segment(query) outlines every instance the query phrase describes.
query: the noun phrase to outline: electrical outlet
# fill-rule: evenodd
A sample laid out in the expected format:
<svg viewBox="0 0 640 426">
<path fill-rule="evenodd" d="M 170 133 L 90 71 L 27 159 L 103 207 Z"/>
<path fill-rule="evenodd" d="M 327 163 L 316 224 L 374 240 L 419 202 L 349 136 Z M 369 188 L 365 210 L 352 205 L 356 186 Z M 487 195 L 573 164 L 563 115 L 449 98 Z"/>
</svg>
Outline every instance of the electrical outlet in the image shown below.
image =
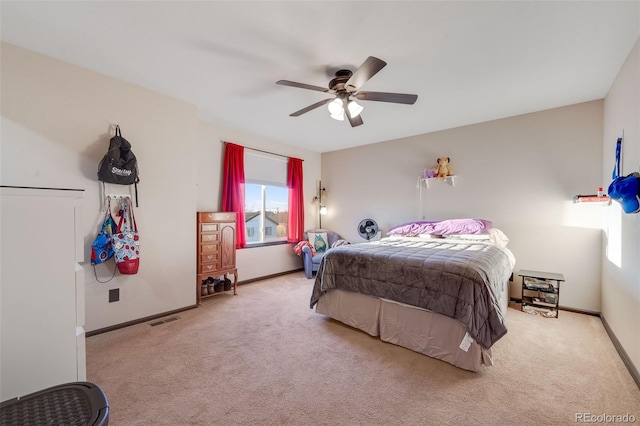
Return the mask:
<svg viewBox="0 0 640 426">
<path fill-rule="evenodd" d="M 110 289 L 109 292 L 109 303 L 119 301 L 119 288 L 115 288 L 117 289 Z"/>
</svg>

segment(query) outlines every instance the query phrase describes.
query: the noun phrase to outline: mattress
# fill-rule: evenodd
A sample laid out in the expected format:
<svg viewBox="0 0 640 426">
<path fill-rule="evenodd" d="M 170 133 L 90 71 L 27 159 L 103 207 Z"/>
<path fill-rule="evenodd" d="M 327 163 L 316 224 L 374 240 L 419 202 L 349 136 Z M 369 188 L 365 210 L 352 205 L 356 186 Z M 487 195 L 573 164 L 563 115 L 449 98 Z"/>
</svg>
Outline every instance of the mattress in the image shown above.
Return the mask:
<svg viewBox="0 0 640 426">
<path fill-rule="evenodd" d="M 322 294 L 333 289 L 340 289 L 391 300 L 418 307 L 454 318 L 463 323 L 470 335 L 484 347 L 488 349 L 507 332 L 499 305 L 498 300 L 512 271 L 512 263 L 505 248 L 481 242 L 456 241 L 447 239 L 429 240 L 410 238 L 389 238 L 373 243 L 354 244 L 330 249 L 325 255 L 319 267 L 309 307 L 314 307 Z"/>
<path fill-rule="evenodd" d="M 325 315 L 352 327 L 363 331 L 382 340 L 446 362 L 460 368 L 471 371 L 478 371 L 483 366 L 493 366 L 492 350 L 483 347 L 470 337 L 462 323 L 450 317 L 421 308 L 390 300 L 344 290 L 335 289 L 322 294 L 316 306 L 316 312 Z M 506 312 L 509 298 L 506 286 L 500 297 L 501 312 Z"/>
</svg>

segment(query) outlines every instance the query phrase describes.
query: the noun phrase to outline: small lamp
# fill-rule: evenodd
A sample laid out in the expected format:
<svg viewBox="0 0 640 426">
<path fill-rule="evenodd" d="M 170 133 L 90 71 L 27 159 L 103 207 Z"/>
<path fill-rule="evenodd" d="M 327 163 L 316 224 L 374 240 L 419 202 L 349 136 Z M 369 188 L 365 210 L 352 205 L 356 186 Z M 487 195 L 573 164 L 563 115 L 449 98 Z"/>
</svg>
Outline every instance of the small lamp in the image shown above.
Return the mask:
<svg viewBox="0 0 640 426">
<path fill-rule="evenodd" d="M 312 200 L 312 204 L 318 206 L 319 216 L 319 228 L 322 228 L 321 221 L 321 216 L 326 215 L 328 211 L 326 206 L 323 203 L 323 198 L 327 198 L 327 193 L 326 188 L 323 187 L 321 181 L 319 181 L 318 191 L 317 195 Z"/>
</svg>

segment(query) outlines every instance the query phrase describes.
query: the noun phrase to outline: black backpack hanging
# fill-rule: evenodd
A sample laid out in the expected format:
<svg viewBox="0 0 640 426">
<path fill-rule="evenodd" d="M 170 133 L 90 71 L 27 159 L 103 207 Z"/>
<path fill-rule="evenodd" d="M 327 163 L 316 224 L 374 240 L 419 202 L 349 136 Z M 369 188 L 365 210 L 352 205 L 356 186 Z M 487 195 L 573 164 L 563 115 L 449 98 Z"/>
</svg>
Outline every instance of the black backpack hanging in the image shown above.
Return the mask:
<svg viewBox="0 0 640 426">
<path fill-rule="evenodd" d="M 100 163 L 97 175 L 99 180 L 106 183 L 125 185 L 135 184 L 136 206 L 138 206 L 137 184 L 139 180 L 137 160 L 135 155 L 131 150 L 131 145 L 126 139 L 122 137 L 120 129 L 117 124 L 115 136 L 111 138 L 109 148 Z"/>
</svg>

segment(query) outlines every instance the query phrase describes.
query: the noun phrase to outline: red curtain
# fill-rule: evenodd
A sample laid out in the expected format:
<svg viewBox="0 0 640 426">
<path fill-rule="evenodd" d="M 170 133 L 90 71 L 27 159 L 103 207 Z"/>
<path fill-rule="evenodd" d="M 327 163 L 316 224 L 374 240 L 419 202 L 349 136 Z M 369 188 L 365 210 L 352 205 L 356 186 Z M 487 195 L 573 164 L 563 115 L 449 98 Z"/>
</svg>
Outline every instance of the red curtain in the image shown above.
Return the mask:
<svg viewBox="0 0 640 426">
<path fill-rule="evenodd" d="M 289 190 L 289 207 L 287 229 L 287 242 L 298 242 L 303 240 L 304 228 L 304 207 L 303 184 L 303 160 L 295 158 L 289 158 L 288 165 L 287 182 L 287 186 Z"/>
<path fill-rule="evenodd" d="M 225 147 L 222 182 L 222 199 L 221 210 L 225 212 L 237 212 L 236 235 L 236 248 L 246 248 L 246 242 L 244 196 L 245 175 L 244 174 L 244 147 L 242 146 L 227 142 Z"/>
</svg>

